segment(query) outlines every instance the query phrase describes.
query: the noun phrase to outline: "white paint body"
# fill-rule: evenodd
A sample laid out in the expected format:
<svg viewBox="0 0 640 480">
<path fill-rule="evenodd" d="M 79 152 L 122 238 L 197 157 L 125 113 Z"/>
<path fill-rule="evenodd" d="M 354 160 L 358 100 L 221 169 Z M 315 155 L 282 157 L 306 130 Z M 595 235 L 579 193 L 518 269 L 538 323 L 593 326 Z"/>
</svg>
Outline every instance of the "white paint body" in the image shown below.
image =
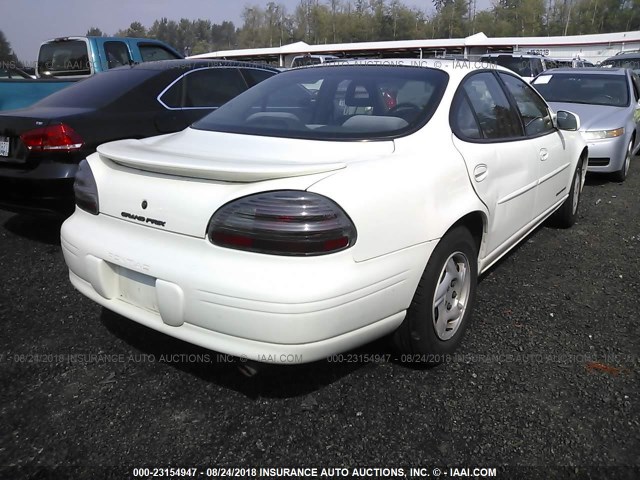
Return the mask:
<svg viewBox="0 0 640 480">
<path fill-rule="evenodd" d="M 78 209 L 62 226 L 62 245 L 72 284 L 83 294 L 113 311 L 166 334 L 223 353 L 274 363 L 309 362 L 359 346 L 394 331 L 402 322 L 428 260 L 440 238 L 465 215 L 479 211 L 484 221 L 478 265 L 482 273 L 561 205 L 567 197 L 584 144 L 578 132 L 558 131 L 540 138 L 496 144 L 467 144 L 454 136 L 449 125 L 449 111 L 454 92 L 467 71 L 448 71 L 451 81 L 433 118 L 418 132 L 393 140 L 341 142 L 263 137 L 188 129 L 176 134 L 141 140 L 126 140 L 103 145 L 88 160 L 96 180 L 100 199 L 100 215 L 93 215 Z M 239 251 L 213 245 L 206 237 L 207 224 L 216 210 L 229 201 L 254 193 L 282 189 L 307 190 L 329 197 L 344 209 L 359 232 L 355 245 L 338 253 L 309 257 L 287 257 Z M 122 211 L 148 218 L 166 220 L 165 227 L 121 216 Z M 146 200 L 149 208 L 141 209 L 141 201 Z"/>
</svg>

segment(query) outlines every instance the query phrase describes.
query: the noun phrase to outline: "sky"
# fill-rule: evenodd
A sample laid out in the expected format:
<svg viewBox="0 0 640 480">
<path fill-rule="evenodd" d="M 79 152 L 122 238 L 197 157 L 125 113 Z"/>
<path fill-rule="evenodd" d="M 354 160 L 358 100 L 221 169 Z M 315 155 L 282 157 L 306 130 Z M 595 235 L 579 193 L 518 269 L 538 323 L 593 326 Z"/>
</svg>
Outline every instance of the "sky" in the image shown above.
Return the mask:
<svg viewBox="0 0 640 480">
<path fill-rule="evenodd" d="M 47 39 L 65 36 L 84 35 L 90 27 L 100 28 L 104 33 L 111 34 L 127 27 L 134 21 L 138 21 L 148 28 L 157 19 L 165 17 L 171 20 L 186 18 L 193 20 L 198 18 L 207 19 L 219 24 L 226 20 L 233 21 L 236 26 L 242 26 L 241 14 L 244 7 L 257 5 L 264 8 L 269 1 L 244 0 L 0 0 L 0 27 L 19 59 L 25 62 L 32 62 L 36 60 L 40 44 Z M 415 7 L 423 11 L 431 11 L 432 0 L 402 0 L 407 7 Z M 288 13 L 292 13 L 300 0 L 273 0 L 286 7 Z"/>
</svg>

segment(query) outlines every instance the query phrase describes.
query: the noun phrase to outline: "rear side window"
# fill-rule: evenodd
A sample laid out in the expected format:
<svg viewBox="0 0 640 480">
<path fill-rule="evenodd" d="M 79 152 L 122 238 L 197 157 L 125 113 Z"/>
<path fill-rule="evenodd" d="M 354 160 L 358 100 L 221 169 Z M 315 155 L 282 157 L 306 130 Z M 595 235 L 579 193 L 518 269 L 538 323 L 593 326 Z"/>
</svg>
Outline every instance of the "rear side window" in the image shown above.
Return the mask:
<svg viewBox="0 0 640 480">
<path fill-rule="evenodd" d="M 233 68 L 207 68 L 189 72 L 171 86 L 160 98 L 161 102 L 171 108 L 211 108 L 220 106 L 247 89 L 247 85 L 237 69 Z"/>
<path fill-rule="evenodd" d="M 64 41 L 55 41 L 42 45 L 39 54 L 37 66 L 38 72 L 42 77 L 57 77 L 91 75 L 91 67 L 88 56 L 87 45 L 83 40 L 66 40 Z"/>
<path fill-rule="evenodd" d="M 471 109 L 467 96 L 461 93 L 454 104 L 453 111 L 452 124 L 453 130 L 457 132 L 466 138 L 475 139 L 482 139 L 482 133 L 478 125 L 475 115 Z"/>
<path fill-rule="evenodd" d="M 139 43 L 138 45 L 141 56 L 143 62 L 165 60 L 178 59 L 182 57 L 180 57 L 170 50 L 160 45 L 152 44 L 147 44 Z"/>
<path fill-rule="evenodd" d="M 501 139 L 518 137 L 522 136 L 521 123 L 517 113 L 512 108 L 506 96 L 498 82 L 492 73 L 485 72 L 473 75 L 464 81 L 463 89 L 467 96 L 476 115 L 484 139 Z"/>
</svg>

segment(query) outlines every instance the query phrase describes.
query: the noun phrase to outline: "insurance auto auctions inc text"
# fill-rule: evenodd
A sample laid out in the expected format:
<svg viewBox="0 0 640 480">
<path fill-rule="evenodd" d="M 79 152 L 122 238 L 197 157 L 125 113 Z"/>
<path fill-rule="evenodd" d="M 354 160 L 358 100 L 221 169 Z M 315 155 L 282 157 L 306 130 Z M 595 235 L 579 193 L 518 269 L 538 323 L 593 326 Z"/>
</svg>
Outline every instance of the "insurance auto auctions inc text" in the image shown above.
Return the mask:
<svg viewBox="0 0 640 480">
<path fill-rule="evenodd" d="M 208 468 L 207 473 L 211 476 L 217 478 L 277 479 L 282 478 L 365 478 L 369 479 L 378 478 L 388 479 L 393 478 L 480 478 L 497 477 L 496 468 L 483 468 L 479 467 L 467 468 L 412 467 L 407 468 L 403 467 L 391 468 L 380 467 L 324 468 L 309 467 L 305 468 L 270 467 L 236 469 L 232 468 L 219 467 L 217 468 Z"/>
</svg>

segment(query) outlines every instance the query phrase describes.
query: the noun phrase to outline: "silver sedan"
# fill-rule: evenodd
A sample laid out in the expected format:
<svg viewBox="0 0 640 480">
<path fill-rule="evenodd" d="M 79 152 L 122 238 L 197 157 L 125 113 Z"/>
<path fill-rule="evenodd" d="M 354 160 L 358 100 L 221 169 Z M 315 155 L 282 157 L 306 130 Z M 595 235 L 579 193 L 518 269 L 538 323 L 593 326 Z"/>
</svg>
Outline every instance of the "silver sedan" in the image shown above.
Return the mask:
<svg viewBox="0 0 640 480">
<path fill-rule="evenodd" d="M 588 171 L 611 173 L 615 180 L 624 181 L 628 173 L 632 157 L 637 153 L 640 146 L 640 80 L 630 69 L 618 68 L 604 69 L 600 68 L 566 69 L 550 69 L 534 79 L 532 85 L 542 94 L 554 111 L 565 110 L 578 114 L 581 120 L 581 132 L 588 144 L 589 154 Z"/>
</svg>

